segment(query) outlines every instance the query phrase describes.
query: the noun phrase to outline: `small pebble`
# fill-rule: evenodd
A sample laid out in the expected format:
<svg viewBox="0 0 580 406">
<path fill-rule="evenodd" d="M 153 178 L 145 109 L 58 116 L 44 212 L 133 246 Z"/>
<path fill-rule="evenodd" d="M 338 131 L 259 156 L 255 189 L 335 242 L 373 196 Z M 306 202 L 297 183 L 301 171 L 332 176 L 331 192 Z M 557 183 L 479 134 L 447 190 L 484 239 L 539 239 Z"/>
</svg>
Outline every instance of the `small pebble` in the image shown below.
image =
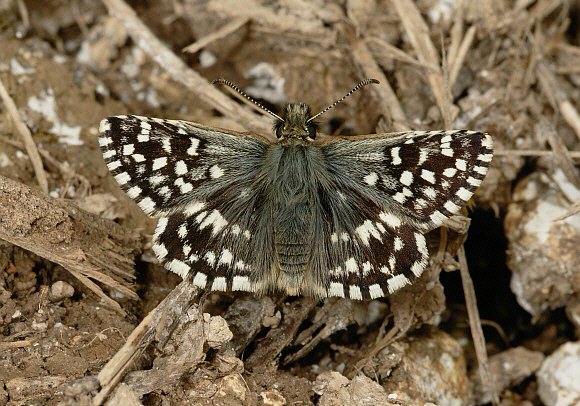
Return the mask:
<svg viewBox="0 0 580 406">
<path fill-rule="evenodd" d="M 67 298 L 71 298 L 74 294 L 74 288 L 69 284 L 63 281 L 56 281 L 51 287 L 49 295 L 49 300 L 52 302 L 57 302 Z"/>
</svg>

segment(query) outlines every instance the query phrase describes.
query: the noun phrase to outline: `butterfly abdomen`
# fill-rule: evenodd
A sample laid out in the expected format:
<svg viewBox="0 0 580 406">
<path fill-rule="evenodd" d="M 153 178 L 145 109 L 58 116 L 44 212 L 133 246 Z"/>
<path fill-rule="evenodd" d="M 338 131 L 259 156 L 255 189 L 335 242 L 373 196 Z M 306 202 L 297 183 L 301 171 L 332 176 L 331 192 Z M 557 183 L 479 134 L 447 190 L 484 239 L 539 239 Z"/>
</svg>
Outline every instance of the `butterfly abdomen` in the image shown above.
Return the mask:
<svg viewBox="0 0 580 406">
<path fill-rule="evenodd" d="M 277 266 L 282 273 L 288 275 L 280 277 L 284 278 L 292 274 L 303 274 L 309 270 L 313 250 L 314 222 L 312 206 L 313 202 L 314 188 L 312 180 L 317 175 L 312 173 L 312 166 L 310 162 L 316 155 L 318 149 L 298 140 L 294 140 L 284 145 L 276 145 L 272 147 L 279 150 L 277 156 L 278 160 L 274 177 L 273 188 L 278 192 L 274 207 L 274 220 L 273 227 L 275 240 L 274 241 L 277 262 Z M 302 279 L 302 275 L 294 275 L 293 279 L 298 285 Z"/>
</svg>

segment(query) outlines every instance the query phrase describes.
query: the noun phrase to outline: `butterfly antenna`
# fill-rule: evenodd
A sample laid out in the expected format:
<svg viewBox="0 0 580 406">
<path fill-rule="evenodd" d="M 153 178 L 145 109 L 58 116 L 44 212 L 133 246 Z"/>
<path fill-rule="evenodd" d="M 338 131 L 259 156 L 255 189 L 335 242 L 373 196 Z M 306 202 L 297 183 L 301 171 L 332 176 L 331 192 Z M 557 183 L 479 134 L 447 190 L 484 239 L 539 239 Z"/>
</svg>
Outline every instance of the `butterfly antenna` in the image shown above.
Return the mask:
<svg viewBox="0 0 580 406">
<path fill-rule="evenodd" d="M 378 80 L 374 79 L 366 79 L 358 84 L 358 85 L 340 99 L 329 106 L 317 114 L 311 117 L 307 120 L 307 122 L 311 122 L 312 121 L 335 106 L 343 101 L 352 94 L 363 87 L 372 83 L 377 84 L 381 83 Z"/>
<path fill-rule="evenodd" d="M 228 86 L 253 103 L 263 110 L 265 111 L 279 120 L 283 122 L 285 121 L 283 118 L 273 112 L 256 101 L 251 97 L 244 92 L 231 82 L 228 80 L 223 78 L 219 78 L 212 81 L 212 84 L 222 84 Z"/>
</svg>

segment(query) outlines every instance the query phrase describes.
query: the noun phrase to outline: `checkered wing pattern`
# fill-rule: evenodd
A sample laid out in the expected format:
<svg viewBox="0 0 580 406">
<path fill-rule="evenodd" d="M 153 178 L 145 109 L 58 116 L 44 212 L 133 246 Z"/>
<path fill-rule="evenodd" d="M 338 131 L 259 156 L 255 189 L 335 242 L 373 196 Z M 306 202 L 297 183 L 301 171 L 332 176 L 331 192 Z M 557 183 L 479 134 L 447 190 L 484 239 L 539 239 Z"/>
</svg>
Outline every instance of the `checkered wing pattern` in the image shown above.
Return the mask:
<svg viewBox="0 0 580 406">
<path fill-rule="evenodd" d="M 488 134 L 470 131 L 412 132 L 351 137 L 332 140 L 322 147 L 335 190 L 328 189 L 326 199 L 334 220 L 332 224 L 327 224 L 326 241 L 330 266 L 329 271 L 328 295 L 364 299 L 380 297 L 387 295 L 410 283 L 422 274 L 428 262 L 428 254 L 424 233 L 441 225 L 445 219 L 456 213 L 466 204 L 485 177 L 492 158 L 492 140 Z"/>
<path fill-rule="evenodd" d="M 101 122 L 99 143 L 107 166 L 123 190 L 149 215 L 160 216 L 153 240 L 153 250 L 166 268 L 182 276 L 191 278 L 196 285 L 220 291 L 233 290 L 254 290 L 247 276 L 251 274 L 250 261 L 258 249 L 263 249 L 262 244 L 255 241 L 258 227 L 266 228 L 263 217 L 254 215 L 264 203 L 257 179 L 264 162 L 264 157 L 270 142 L 255 134 L 228 132 L 183 121 L 163 120 L 137 116 L 118 116 L 105 119 Z M 266 268 L 255 267 L 253 273 Z"/>
<path fill-rule="evenodd" d="M 192 280 L 197 286 L 218 291 L 250 291 L 262 294 L 274 290 L 320 297 L 335 296 L 364 299 L 386 296 L 419 277 L 427 265 L 428 255 L 424 233 L 438 226 L 467 203 L 485 176 L 492 157 L 492 142 L 489 135 L 471 131 L 415 132 L 336 138 L 321 144 L 283 140 L 275 144 L 258 135 L 211 128 L 192 123 L 133 116 L 117 116 L 101 121 L 99 143 L 107 166 L 123 190 L 148 214 L 160 216 L 153 243 L 155 253 L 168 269 Z"/>
</svg>

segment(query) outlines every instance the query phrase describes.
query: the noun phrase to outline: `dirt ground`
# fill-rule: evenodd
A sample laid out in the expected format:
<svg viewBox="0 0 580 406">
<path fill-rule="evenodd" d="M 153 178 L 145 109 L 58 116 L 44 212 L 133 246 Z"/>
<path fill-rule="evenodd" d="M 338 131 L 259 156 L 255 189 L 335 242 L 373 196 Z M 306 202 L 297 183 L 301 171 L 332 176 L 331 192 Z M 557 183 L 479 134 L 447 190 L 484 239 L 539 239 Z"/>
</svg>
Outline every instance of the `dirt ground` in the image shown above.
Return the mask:
<svg viewBox="0 0 580 406">
<path fill-rule="evenodd" d="M 490 405 L 496 392 L 501 405 L 543 405 L 557 385 L 546 387 L 538 372 L 545 359 L 565 344 L 578 342 L 580 327 L 580 228 L 578 224 L 580 136 L 580 4 L 561 0 L 507 1 L 316 0 L 311 2 L 202 1 L 35 0 L 0 0 L 0 79 L 18 111 L 12 111 L 4 97 L 0 111 L 0 405 L 177 404 L 206 405 Z M 104 163 L 97 139 L 99 121 L 107 116 L 127 114 L 184 120 L 272 136 L 271 121 L 209 82 L 224 76 L 269 108 L 300 100 L 319 112 L 369 76 L 382 82 L 362 89 L 320 117 L 322 134 L 349 135 L 409 130 L 471 129 L 490 133 L 496 150 L 489 173 L 464 214 L 427 235 L 431 262 L 419 281 L 388 298 L 362 302 L 332 298 L 319 302 L 312 299 L 190 292 L 190 300 L 173 307 L 173 315 L 155 313 L 155 324 L 171 326 L 165 332 L 130 334 L 181 283 L 181 278 L 159 265 L 150 247 L 155 224 L 118 186 Z M 133 351 L 130 359 L 107 384 L 103 368 L 124 345 Z M 481 322 L 474 316 L 468 281 L 460 268 L 471 275 Z M 22 135 L 21 127 L 29 128 L 31 139 Z"/>
</svg>

